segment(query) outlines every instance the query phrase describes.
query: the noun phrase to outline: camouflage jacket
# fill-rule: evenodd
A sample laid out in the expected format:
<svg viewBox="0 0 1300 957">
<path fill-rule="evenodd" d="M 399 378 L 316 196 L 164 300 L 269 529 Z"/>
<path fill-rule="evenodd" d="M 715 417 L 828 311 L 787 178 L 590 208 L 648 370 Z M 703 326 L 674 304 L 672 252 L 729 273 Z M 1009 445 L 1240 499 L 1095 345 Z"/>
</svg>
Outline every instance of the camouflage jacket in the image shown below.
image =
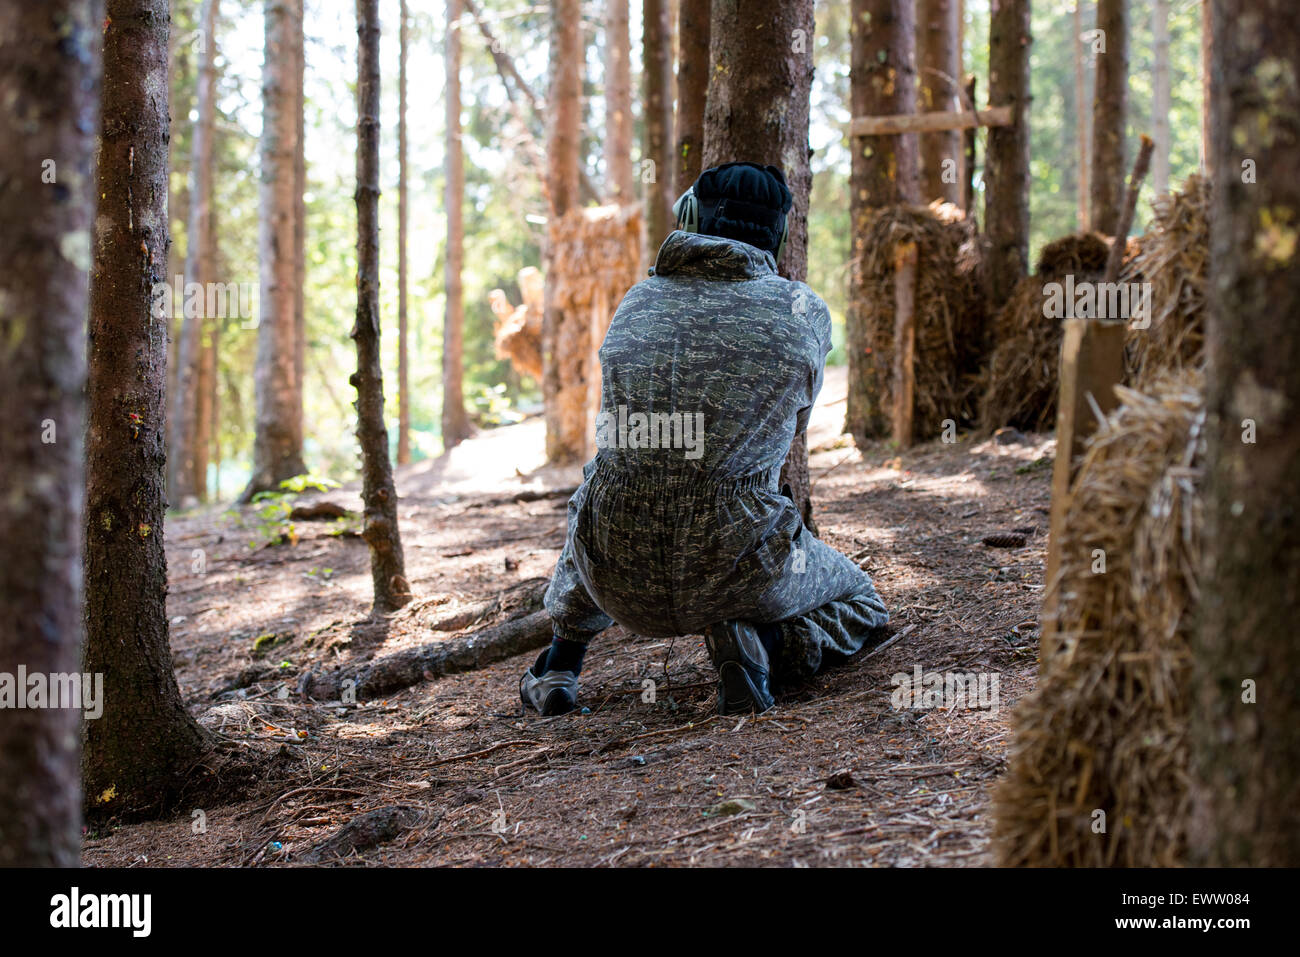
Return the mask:
<svg viewBox="0 0 1300 957">
<path fill-rule="evenodd" d="M 715 482 L 779 469 L 796 433 L 804 428 L 822 384 L 825 358 L 831 347 L 831 322 L 827 306 L 806 284 L 779 277 L 771 254 L 739 241 L 675 230 L 663 243 L 650 277 L 631 288 L 615 313 L 599 352 L 602 374 L 602 406 L 596 425 L 597 466 L 629 471 L 663 471 Z"/>
</svg>

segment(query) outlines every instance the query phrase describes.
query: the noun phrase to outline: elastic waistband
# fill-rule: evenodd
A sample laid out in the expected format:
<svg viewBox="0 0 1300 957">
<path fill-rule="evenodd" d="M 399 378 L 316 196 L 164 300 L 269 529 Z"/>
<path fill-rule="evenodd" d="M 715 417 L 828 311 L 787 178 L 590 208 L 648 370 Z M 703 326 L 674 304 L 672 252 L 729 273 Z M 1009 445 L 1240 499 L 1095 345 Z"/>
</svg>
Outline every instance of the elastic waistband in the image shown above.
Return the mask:
<svg viewBox="0 0 1300 957">
<path fill-rule="evenodd" d="M 721 476 L 696 470 L 643 465 L 633 469 L 614 461 L 598 460 L 590 477 L 591 481 L 606 487 L 619 487 L 650 492 L 679 491 L 735 491 L 763 487 L 775 490 L 779 479 L 780 466 L 741 476 Z"/>
</svg>

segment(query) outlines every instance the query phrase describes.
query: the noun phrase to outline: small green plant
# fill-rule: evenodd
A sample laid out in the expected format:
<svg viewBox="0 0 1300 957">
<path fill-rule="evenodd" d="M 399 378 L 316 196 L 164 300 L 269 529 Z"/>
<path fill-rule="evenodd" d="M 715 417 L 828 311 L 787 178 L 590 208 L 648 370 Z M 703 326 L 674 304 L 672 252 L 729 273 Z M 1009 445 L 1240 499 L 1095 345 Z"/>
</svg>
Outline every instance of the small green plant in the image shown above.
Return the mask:
<svg viewBox="0 0 1300 957">
<path fill-rule="evenodd" d="M 277 489 L 258 492 L 251 498 L 258 524 L 256 537 L 248 546 L 253 549 L 282 544 L 296 544 L 298 538 L 295 526 L 290 519 L 298 495 L 308 490 L 323 491 L 338 487 L 339 483 L 327 477 L 310 474 L 301 474 L 280 482 Z"/>
</svg>

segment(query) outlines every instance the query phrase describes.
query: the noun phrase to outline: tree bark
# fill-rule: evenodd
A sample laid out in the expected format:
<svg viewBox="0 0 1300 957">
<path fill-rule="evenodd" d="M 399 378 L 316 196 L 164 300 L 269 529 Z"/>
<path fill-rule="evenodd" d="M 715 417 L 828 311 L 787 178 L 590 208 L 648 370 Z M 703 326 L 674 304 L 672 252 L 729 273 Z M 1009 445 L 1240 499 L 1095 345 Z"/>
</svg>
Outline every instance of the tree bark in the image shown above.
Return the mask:
<svg viewBox="0 0 1300 957">
<path fill-rule="evenodd" d="M 190 207 L 189 193 L 190 161 L 186 148 L 193 133 L 190 118 L 196 85 L 193 81 L 193 45 L 190 41 L 196 12 L 191 1 L 185 4 L 174 2 L 171 9 L 172 24 L 169 33 L 169 121 L 168 162 L 170 191 L 168 204 L 169 234 L 175 235 L 178 226 L 183 226 Z M 181 459 L 176 453 L 178 416 L 174 407 L 178 393 L 180 343 L 184 316 L 178 323 L 173 302 L 173 313 L 167 316 L 169 345 L 166 391 L 168 410 L 165 426 L 167 457 L 167 487 L 170 501 L 179 502 L 180 498 L 176 493 L 176 467 Z M 185 270 L 182 252 L 174 241 L 168 246 L 167 282 Z"/>
<path fill-rule="evenodd" d="M 302 455 L 303 427 L 303 395 L 300 375 L 297 301 L 298 259 L 295 246 L 300 234 L 297 227 L 299 203 L 294 194 L 298 182 L 297 161 L 300 121 L 296 114 L 298 102 L 295 79 L 297 72 L 295 50 L 302 31 L 302 0 L 265 0 L 265 58 L 263 70 L 263 121 L 259 202 L 260 314 L 254 376 L 256 410 L 252 476 L 240 499 L 248 502 L 256 492 L 277 489 L 280 482 L 307 471 Z"/>
<path fill-rule="evenodd" d="M 702 158 L 704 139 L 704 121 L 710 70 L 711 0 L 681 0 L 679 10 L 677 86 L 678 102 L 676 120 L 676 162 L 677 180 L 674 192 L 679 196 L 692 186 L 702 171 Z"/>
<path fill-rule="evenodd" d="M 1169 187 L 1171 138 L 1169 116 L 1171 105 L 1170 70 L 1169 0 L 1154 0 L 1152 16 L 1154 65 L 1153 74 L 1152 123 L 1152 138 L 1155 144 L 1152 168 L 1153 187 L 1157 196 L 1166 193 Z"/>
<path fill-rule="evenodd" d="M 176 386 L 171 405 L 173 441 L 168 464 L 171 503 L 182 507 L 188 499 L 206 497 L 207 436 L 209 419 L 205 412 L 210 357 L 206 348 L 208 316 L 204 291 L 197 315 L 182 315 L 177 355 Z M 189 206 L 186 227 L 187 246 L 184 270 L 185 283 L 195 282 L 204 290 L 214 279 L 214 233 L 211 223 L 213 180 L 213 138 L 215 123 L 216 42 L 214 36 L 220 0 L 202 0 L 198 22 L 200 46 L 195 97 L 197 116 L 191 135 Z M 182 295 L 182 307 L 189 297 Z"/>
<path fill-rule="evenodd" d="M 989 102 L 991 106 L 1012 105 L 1015 114 L 1012 125 L 990 128 L 987 141 L 986 200 L 985 227 L 989 249 L 983 266 L 990 310 L 995 311 L 1009 299 L 1017 283 L 1027 274 L 1029 223 L 1030 77 L 1030 0 L 992 0 L 989 39 L 990 85 Z M 1122 191 L 1123 169 L 1118 179 Z M 1116 198 L 1116 217 L 1120 196 Z"/>
<path fill-rule="evenodd" d="M 552 229 L 570 209 L 578 205 L 578 183 L 581 105 L 581 66 L 584 60 L 579 0 L 554 0 L 550 30 L 550 83 L 547 148 L 547 188 Z M 543 389 L 546 411 L 548 461 L 556 463 L 574 463 L 582 459 L 586 446 L 589 424 L 564 413 L 572 403 L 561 402 L 563 390 L 585 384 L 564 382 L 559 344 L 569 338 L 566 324 L 581 322 L 583 318 L 560 308 L 554 302 L 554 281 L 546 281 L 542 341 L 543 357 Z M 551 257 L 554 244 L 552 240 L 547 249 L 547 274 L 553 276 Z"/>
<path fill-rule="evenodd" d="M 1086 96 L 1086 64 L 1082 37 L 1083 29 L 1082 9 L 1084 0 L 1076 0 L 1073 10 L 1073 41 L 1075 81 L 1075 127 L 1078 153 L 1077 202 L 1078 232 L 1090 231 L 1090 140 L 1091 134 L 1090 121 L 1091 111 Z"/>
<path fill-rule="evenodd" d="M 1300 339 L 1294 318 L 1300 310 L 1300 269 L 1296 268 L 1296 239 L 1300 213 L 1300 179 L 1296 175 L 1300 137 L 1300 90 L 1275 78 L 1300 76 L 1300 25 L 1286 0 L 1221 0 L 1213 5 L 1212 161 L 1223 172 L 1240 170 L 1244 159 L 1255 161 L 1255 181 L 1227 174 L 1214 182 L 1207 328 L 1208 382 L 1206 513 L 1199 620 L 1192 651 L 1198 678 L 1192 732 L 1194 814 L 1191 834 L 1194 862 L 1218 866 L 1295 866 L 1300 863 L 1300 819 L 1295 810 L 1300 790 L 1300 644 L 1294 636 L 1300 593 L 1300 438 L 1293 421 L 1300 404 Z"/>
<path fill-rule="evenodd" d="M 294 216 L 293 246 L 294 268 L 294 352 L 297 399 L 296 405 L 298 450 L 301 457 L 304 428 L 303 419 L 306 349 L 305 314 L 305 204 L 306 182 L 305 147 L 305 44 L 304 0 L 298 0 L 298 17 L 290 36 L 290 48 L 292 52 L 293 118 L 295 125 L 293 204 Z"/>
<path fill-rule="evenodd" d="M 388 439 L 384 419 L 384 397 L 380 342 L 378 220 L 379 179 L 380 89 L 378 0 L 357 0 L 358 41 L 356 192 L 358 234 L 357 251 L 357 313 L 351 336 L 356 344 L 358 368 L 349 381 L 357 389 L 358 437 L 361 446 L 364 514 L 363 536 L 370 549 L 375 613 L 403 606 L 412 597 L 404 572 L 404 556 L 398 527 L 397 498 L 388 451 Z"/>
<path fill-rule="evenodd" d="M 398 155 L 398 385 L 399 414 L 397 458 L 398 465 L 410 463 L 410 406 L 408 352 L 408 266 L 407 245 L 409 212 L 407 116 L 407 70 L 409 39 L 409 14 L 407 0 L 400 0 L 399 12 Z"/>
<path fill-rule="evenodd" d="M 1211 116 L 1214 29 L 1210 12 L 1210 0 L 1201 0 L 1201 32 L 1200 49 L 1202 106 L 1200 114 L 1201 134 L 1201 171 L 1213 182 L 1215 175 L 1213 151 L 1211 147 Z"/>
<path fill-rule="evenodd" d="M 606 170 L 605 196 L 608 202 L 624 205 L 635 202 L 635 184 L 632 153 L 633 127 L 628 0 L 608 0 L 605 9 L 604 95 L 606 122 L 604 153 Z"/>
<path fill-rule="evenodd" d="M 864 305 L 859 268 L 865 256 L 863 240 L 872 215 L 881 207 L 915 201 L 917 194 L 918 157 L 916 135 L 879 135 L 852 139 L 850 182 L 850 218 L 853 241 L 851 284 L 846 331 L 849 370 L 845 430 L 859 442 L 888 433 L 889 413 L 878 405 L 880 389 L 875 380 L 876 368 L 865 337 Z M 852 0 L 850 30 L 850 104 L 853 117 L 914 113 L 916 105 L 915 75 L 912 68 L 915 35 L 911 5 L 903 0 Z"/>
<path fill-rule="evenodd" d="M 86 641 L 83 672 L 103 676 L 103 714 L 84 724 L 83 778 L 87 810 L 108 814 L 157 808 L 205 751 L 207 737 L 185 711 L 173 671 L 165 605 L 163 391 L 165 382 L 166 324 L 153 316 L 151 290 L 167 260 L 167 108 L 156 92 L 167 87 L 167 0 L 108 0 L 104 23 L 102 120 L 96 190 L 99 199 L 90 290 L 84 578 Z"/>
<path fill-rule="evenodd" d="M 1097 54 L 1093 108 L 1093 131 L 1091 189 L 1091 228 L 1107 235 L 1113 235 L 1119 219 L 1124 191 L 1128 66 L 1127 39 L 1127 0 L 1097 0 L 1097 27 L 1104 37 L 1105 51 Z"/>
<path fill-rule="evenodd" d="M 811 187 L 808 140 L 810 95 L 813 70 L 813 0 L 714 0 L 710 30 L 710 73 L 704 128 L 703 168 L 740 160 L 782 167 L 795 201 L 788 218 L 788 237 L 779 267 L 784 277 L 802 281 L 807 275 L 807 218 Z M 809 529 L 817 533 L 812 511 L 806 433 L 796 435 L 782 468 L 780 481 L 789 487 Z"/>
<path fill-rule="evenodd" d="M 642 180 L 645 185 L 645 195 L 648 242 L 651 259 L 674 225 L 670 212 L 675 199 L 671 192 L 674 184 L 672 143 L 673 117 L 673 61 L 671 15 L 671 0 L 642 0 L 643 26 L 644 129 L 645 133 Z M 654 165 L 648 168 L 643 165 L 647 159 Z"/>
<path fill-rule="evenodd" d="M 446 91 L 444 96 L 446 115 L 446 180 L 445 205 L 447 221 L 447 244 L 445 262 L 445 286 L 446 300 L 443 336 L 443 398 L 441 424 L 444 449 L 451 448 L 470 436 L 470 426 L 463 399 L 463 331 L 464 319 L 462 282 L 464 230 L 463 223 L 464 167 L 460 115 L 461 107 L 460 84 L 461 49 L 460 22 L 463 8 L 461 0 L 446 0 L 447 26 L 445 53 Z"/>
<path fill-rule="evenodd" d="M 961 54 L 958 23 L 958 0 L 917 0 L 916 59 L 918 70 L 917 109 L 923 112 L 941 112 L 955 109 L 961 73 Z M 956 204 L 961 202 L 962 135 L 958 129 L 924 134 L 919 137 L 920 198 L 923 203 L 939 199 Z"/>
<path fill-rule="evenodd" d="M 83 494 L 82 443 L 86 379 L 85 322 L 94 202 L 94 133 L 99 117 L 101 5 L 83 0 L 53 0 L 44 4 L 9 4 L 0 9 L 0 131 L 6 148 L 0 156 L 0 259 L 6 270 L 0 312 L 0 403 L 11 419 L 0 432 L 4 493 L 0 497 L 0 610 L 6 623 L 0 631 L 0 672 L 14 676 L 21 665 L 31 674 L 68 674 L 80 671 L 82 579 L 79 558 Z M 78 866 L 80 840 L 80 712 L 73 708 L 6 709 L 0 719 L 0 867 Z"/>
</svg>

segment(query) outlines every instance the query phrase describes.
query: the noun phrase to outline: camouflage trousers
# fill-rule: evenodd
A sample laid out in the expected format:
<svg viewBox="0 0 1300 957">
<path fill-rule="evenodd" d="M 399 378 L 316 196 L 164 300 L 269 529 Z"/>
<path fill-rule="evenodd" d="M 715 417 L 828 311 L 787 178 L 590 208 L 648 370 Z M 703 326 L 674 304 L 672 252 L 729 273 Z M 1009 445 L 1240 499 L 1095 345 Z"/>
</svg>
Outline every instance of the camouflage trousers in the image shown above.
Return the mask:
<svg viewBox="0 0 1300 957">
<path fill-rule="evenodd" d="M 596 461 L 584 467 L 584 482 L 570 499 L 566 542 L 544 599 L 558 637 L 585 643 L 615 622 L 636 633 L 657 638 L 700 633 L 710 624 L 730 620 L 777 624 L 782 646 L 772 669 L 775 681 L 805 678 L 859 650 L 890 618 L 867 573 L 807 531 L 795 504 L 776 488 L 780 470 L 711 482 L 683 469 L 641 469 L 633 474 Z"/>
</svg>

